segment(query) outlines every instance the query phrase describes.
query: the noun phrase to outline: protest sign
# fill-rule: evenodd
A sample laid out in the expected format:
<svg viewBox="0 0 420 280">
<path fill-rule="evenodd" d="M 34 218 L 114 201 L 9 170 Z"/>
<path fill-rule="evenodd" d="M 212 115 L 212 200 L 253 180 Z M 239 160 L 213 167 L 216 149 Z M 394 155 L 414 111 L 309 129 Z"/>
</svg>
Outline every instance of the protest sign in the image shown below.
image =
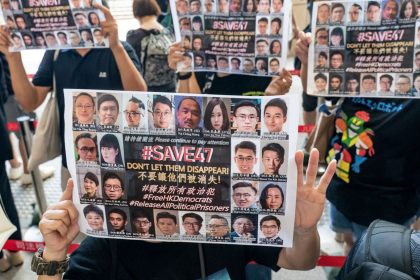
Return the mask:
<svg viewBox="0 0 420 280">
<path fill-rule="evenodd" d="M 101 4 L 102 0 L 5 0 L 1 2 L 2 13 L 4 22 L 8 26 L 13 45 L 10 47 L 10 51 L 20 51 L 26 49 L 55 49 L 78 48 L 98 48 L 109 47 L 108 39 L 105 38 L 100 27 L 100 21 L 104 20 L 104 14 L 98 9 L 94 8 L 93 3 Z"/>
<path fill-rule="evenodd" d="M 253 96 L 249 97 L 209 96 L 186 94 L 79 90 L 65 90 L 66 150 L 68 167 L 75 183 L 73 199 L 80 214 L 79 222 L 82 233 L 99 237 L 197 242 L 217 242 L 270 245 L 292 247 L 296 196 L 296 166 L 293 161 L 296 148 L 298 105 L 297 96 L 265 97 Z"/>
<path fill-rule="evenodd" d="M 347 1 L 323 1 L 314 3 L 312 19 L 312 42 L 309 49 L 308 72 L 308 93 L 320 96 L 351 96 L 374 97 L 420 98 L 420 36 L 417 3 L 412 0 L 384 0 L 382 1 L 365 1 L 361 2 Z"/>
<path fill-rule="evenodd" d="M 258 1 L 252 0 L 177 0 L 171 2 L 171 9 L 174 21 L 174 28 L 177 41 L 180 41 L 186 50 L 183 59 L 178 65 L 178 71 L 209 71 L 264 76 L 277 76 L 286 63 L 291 1 L 275 0 L 262 0 Z"/>
</svg>

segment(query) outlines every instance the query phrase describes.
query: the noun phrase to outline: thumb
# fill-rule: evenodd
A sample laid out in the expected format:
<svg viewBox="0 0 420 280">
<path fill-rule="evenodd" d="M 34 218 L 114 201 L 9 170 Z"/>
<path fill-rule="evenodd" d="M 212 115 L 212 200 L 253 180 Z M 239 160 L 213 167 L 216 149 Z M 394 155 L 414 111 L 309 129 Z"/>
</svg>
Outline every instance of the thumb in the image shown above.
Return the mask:
<svg viewBox="0 0 420 280">
<path fill-rule="evenodd" d="M 62 195 L 60 199 L 60 201 L 68 200 L 72 200 L 72 196 L 74 184 L 72 179 L 69 179 L 67 185 L 67 186 Z"/>
</svg>

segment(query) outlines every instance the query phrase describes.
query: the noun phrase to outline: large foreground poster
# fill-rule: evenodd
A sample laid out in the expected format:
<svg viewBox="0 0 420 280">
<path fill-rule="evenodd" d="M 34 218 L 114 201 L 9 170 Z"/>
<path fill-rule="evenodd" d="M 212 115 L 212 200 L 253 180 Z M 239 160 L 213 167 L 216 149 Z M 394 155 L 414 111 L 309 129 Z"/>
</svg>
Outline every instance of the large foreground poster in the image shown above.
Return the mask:
<svg viewBox="0 0 420 280">
<path fill-rule="evenodd" d="M 418 20 L 418 6 L 414 0 L 384 0 L 382 1 L 364 1 L 360 2 L 348 1 L 331 1 L 315 2 L 312 17 L 312 42 L 309 53 L 308 93 L 320 96 L 349 96 L 382 97 L 415 98 L 420 97 L 420 20 Z"/>
<path fill-rule="evenodd" d="M 186 50 L 183 61 L 178 66 L 178 71 L 213 71 L 229 73 L 238 73 L 263 76 L 277 76 L 286 63 L 291 4 L 289 0 L 216 0 L 173 0 L 171 4 L 171 9 L 174 20 L 174 27 L 177 41 L 181 41 Z"/>
<path fill-rule="evenodd" d="M 91 236 L 133 239 L 142 239 L 272 245 L 292 247 L 296 190 L 296 168 L 294 162 L 294 154 L 296 150 L 298 103 L 294 96 L 269 97 L 241 97 L 156 93 L 80 90 L 65 90 L 66 147 L 68 166 L 75 183 L 74 201 L 81 214 L 79 220 L 81 231 Z"/>
</svg>

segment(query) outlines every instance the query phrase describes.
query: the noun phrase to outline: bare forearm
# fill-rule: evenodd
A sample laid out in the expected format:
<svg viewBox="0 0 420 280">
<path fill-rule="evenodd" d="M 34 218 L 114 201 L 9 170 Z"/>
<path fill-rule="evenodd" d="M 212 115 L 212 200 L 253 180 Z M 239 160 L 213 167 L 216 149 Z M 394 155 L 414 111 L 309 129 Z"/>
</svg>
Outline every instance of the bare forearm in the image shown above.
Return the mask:
<svg viewBox="0 0 420 280">
<path fill-rule="evenodd" d="M 126 51 L 120 42 L 118 45 L 112 48 L 112 51 L 118 67 L 120 74 L 124 90 L 147 91 L 147 86 L 143 78 L 136 68 Z"/>
<path fill-rule="evenodd" d="M 301 69 L 300 76 L 301 74 L 301 81 L 302 83 L 303 91 L 307 92 L 307 73 L 308 69 L 307 64 L 302 64 Z"/>
<path fill-rule="evenodd" d="M 181 80 L 178 81 L 177 90 L 177 92 L 182 93 L 191 93 L 200 94 L 201 92 L 200 88 L 196 79 L 195 74 L 193 71 L 192 74 L 190 78 L 189 79 Z"/>
</svg>

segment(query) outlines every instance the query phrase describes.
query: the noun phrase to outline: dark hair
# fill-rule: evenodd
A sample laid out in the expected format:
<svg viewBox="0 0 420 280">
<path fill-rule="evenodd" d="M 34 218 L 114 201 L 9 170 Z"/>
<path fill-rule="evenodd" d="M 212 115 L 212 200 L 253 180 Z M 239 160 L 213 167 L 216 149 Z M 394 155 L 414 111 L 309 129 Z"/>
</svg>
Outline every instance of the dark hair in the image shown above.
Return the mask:
<svg viewBox="0 0 420 280">
<path fill-rule="evenodd" d="M 271 24 L 273 22 L 277 22 L 278 23 L 280 28 L 282 27 L 282 22 L 280 18 L 275 18 L 271 20 Z"/>
<path fill-rule="evenodd" d="M 337 54 L 341 56 L 341 57 L 344 62 L 344 55 L 341 51 L 337 50 L 335 50 L 331 52 L 330 55 L 331 59 L 334 55 L 338 55 Z"/>
<path fill-rule="evenodd" d="M 239 215 L 233 218 L 232 223 L 233 225 L 236 221 L 237 220 L 242 218 L 247 219 L 252 223 L 252 226 L 254 226 L 254 224 L 253 220 L 250 216 L 242 214 L 240 215 Z"/>
<path fill-rule="evenodd" d="M 17 33 L 13 33 L 11 36 L 11 38 L 17 38 L 21 39 L 21 38 Z"/>
<path fill-rule="evenodd" d="M 132 102 L 138 104 L 139 108 L 144 109 L 145 109 L 145 106 L 143 102 L 139 99 L 133 96 L 128 100 L 128 102 Z"/>
<path fill-rule="evenodd" d="M 248 187 L 252 189 L 255 193 L 256 195 L 258 191 L 257 190 L 250 182 L 245 181 L 241 181 L 241 182 L 236 183 L 232 186 L 232 190 L 234 190 L 238 188 L 248 188 Z"/>
<path fill-rule="evenodd" d="M 202 20 L 200 16 L 194 16 L 192 19 L 192 24 L 195 23 L 200 23 L 200 27 L 198 31 L 203 31 L 203 24 Z"/>
<path fill-rule="evenodd" d="M 182 216 L 182 220 L 184 223 L 185 218 L 193 218 L 197 220 L 200 224 L 203 222 L 203 218 L 199 215 L 195 213 L 189 212 L 191 213 L 187 213 Z"/>
<path fill-rule="evenodd" d="M 328 29 L 324 27 L 320 27 L 322 28 L 318 28 L 315 33 L 315 38 L 317 36 L 318 32 L 319 32 L 323 31 L 328 32 Z"/>
<path fill-rule="evenodd" d="M 218 61 L 222 60 L 228 63 L 228 59 L 225 57 L 220 57 L 219 56 Z"/>
<path fill-rule="evenodd" d="M 256 153 L 256 147 L 255 143 L 254 143 L 250 141 L 243 141 L 239 143 L 235 146 L 235 154 L 238 150 L 239 149 L 248 149 L 252 150 L 255 155 Z"/>
<path fill-rule="evenodd" d="M 97 13 L 93 11 L 92 11 L 90 12 L 89 12 L 88 16 L 88 20 L 90 24 L 90 25 L 95 26 L 95 25 L 92 20 L 91 18 L 91 14 L 92 16 L 93 14 L 97 16 L 99 21 L 99 17 Z"/>
<path fill-rule="evenodd" d="M 259 23 L 260 22 L 264 22 L 268 24 L 268 19 L 265 17 L 263 17 L 259 19 L 258 22 Z"/>
<path fill-rule="evenodd" d="M 119 181 L 121 185 L 122 190 L 124 191 L 125 187 L 124 188 L 124 183 L 122 179 L 117 173 L 111 172 L 106 172 L 103 177 L 103 183 L 105 186 L 105 182 L 110 179 L 115 179 L 119 180 Z"/>
<path fill-rule="evenodd" d="M 172 219 L 176 225 L 177 223 L 177 221 L 176 216 L 170 213 L 165 211 L 166 212 L 159 212 L 156 216 L 156 220 L 158 223 L 159 219 L 165 218 Z"/>
<path fill-rule="evenodd" d="M 343 8 L 341 9 L 345 10 L 344 5 L 341 3 L 333 3 L 331 8 L 331 12 L 332 11 L 337 8 Z"/>
<path fill-rule="evenodd" d="M 122 216 L 125 223 L 127 220 L 127 214 L 122 209 L 116 208 L 114 208 L 108 211 L 108 216 L 109 218 L 111 213 L 116 213 Z"/>
<path fill-rule="evenodd" d="M 365 75 L 362 79 L 362 81 L 367 80 L 369 79 L 374 81 L 375 83 L 376 81 L 376 77 L 372 75 L 368 74 L 370 75 Z"/>
<path fill-rule="evenodd" d="M 102 94 L 98 101 L 98 110 L 99 110 L 102 103 L 107 101 L 111 101 L 115 103 L 117 106 L 117 110 L 119 113 L 119 105 L 118 101 L 115 96 L 114 96 L 110 94 L 104 94 L 103 96 Z"/>
<path fill-rule="evenodd" d="M 352 7 L 356 7 L 357 9 L 362 10 L 362 7 L 358 4 L 354 3 L 352 6 Z"/>
<path fill-rule="evenodd" d="M 267 103 L 264 108 L 264 114 L 265 112 L 267 107 L 271 107 L 271 106 L 280 108 L 282 110 L 283 114 L 283 116 L 287 116 L 287 113 L 288 109 L 286 104 L 284 100 L 280 98 L 276 98 L 272 99 L 268 102 Z"/>
<path fill-rule="evenodd" d="M 93 173 L 91 172 L 87 172 L 84 177 L 84 179 L 88 179 L 94 182 L 97 187 L 99 185 L 99 181 L 97 176 Z"/>
<path fill-rule="evenodd" d="M 270 44 L 270 47 L 269 48 L 270 54 L 274 54 L 273 47 L 274 49 L 274 43 L 277 42 L 280 44 L 280 49 L 281 51 L 281 46 L 282 46 L 280 41 L 277 39 L 273 40 L 272 41 Z"/>
<path fill-rule="evenodd" d="M 322 51 L 317 55 L 323 57 L 326 59 L 328 59 L 328 54 L 327 56 L 326 52 Z"/>
<path fill-rule="evenodd" d="M 252 11 L 250 12 L 256 12 L 257 10 L 257 6 L 255 0 L 244 0 L 243 3 L 243 11 L 247 13 L 248 13 L 247 9 L 247 5 L 249 1 L 252 1 L 253 7 L 252 6 Z"/>
<path fill-rule="evenodd" d="M 77 13 L 76 14 L 75 12 L 74 17 L 80 16 L 78 15 L 82 15 L 85 19 L 86 17 L 87 16 L 83 13 L 79 12 Z"/>
<path fill-rule="evenodd" d="M 235 104 L 235 106 L 233 110 L 233 114 L 236 115 L 236 111 L 241 107 L 252 107 L 256 109 L 257 113 L 258 116 L 259 114 L 259 109 L 255 103 L 249 100 L 242 100 Z"/>
<path fill-rule="evenodd" d="M 234 59 L 235 60 L 239 63 L 240 66 L 241 60 L 239 58 L 235 57 L 234 57 L 232 58 L 231 59 L 231 63 Z"/>
<path fill-rule="evenodd" d="M 340 80 L 340 84 L 342 83 L 343 79 L 344 78 L 340 75 L 335 73 L 332 73 L 330 77 L 330 83 L 334 77 L 335 78 L 336 78 Z"/>
<path fill-rule="evenodd" d="M 221 129 L 223 131 L 225 131 L 229 129 L 229 118 L 226 106 L 220 97 L 212 97 L 208 102 L 205 110 L 204 117 L 204 127 L 208 130 L 212 130 L 213 128 L 211 122 L 211 116 L 213 111 L 215 107 L 219 105 L 222 111 L 223 119 L 223 121 Z"/>
<path fill-rule="evenodd" d="M 100 148 L 106 147 L 108 148 L 112 148 L 119 151 L 115 159 L 115 163 L 118 164 L 123 164 L 121 153 L 122 153 L 118 140 L 116 136 L 112 134 L 106 134 L 101 138 L 100 143 Z M 102 152 L 101 154 L 101 163 L 104 163 L 104 158 L 103 160 Z"/>
<path fill-rule="evenodd" d="M 383 78 L 388 78 L 390 81 L 391 83 L 391 85 L 394 79 L 391 75 L 387 74 L 384 74 L 380 76 L 379 80 L 381 80 Z"/>
<path fill-rule="evenodd" d="M 103 210 L 98 207 L 98 206 L 91 204 L 90 204 L 85 207 L 84 206 L 83 212 L 85 217 L 91 212 L 93 212 L 97 214 L 104 220 L 104 217 Z"/>
<path fill-rule="evenodd" d="M 224 217 L 220 215 L 211 215 L 210 219 L 216 219 L 223 220 L 226 224 L 227 227 L 229 225 L 228 220 Z"/>
<path fill-rule="evenodd" d="M 326 75 L 322 73 L 319 73 L 315 75 L 314 80 L 315 81 L 319 79 L 324 79 L 322 80 L 327 81 L 327 79 Z"/>
<path fill-rule="evenodd" d="M 77 150 L 78 146 L 78 144 L 79 140 L 85 138 L 90 139 L 94 142 L 97 153 L 98 154 L 97 140 L 95 135 L 92 138 L 92 134 L 88 133 L 80 133 L 76 138 L 74 142 Z M 77 159 L 75 160 L 79 160 L 80 159 L 80 155 L 78 153 L 77 155 Z"/>
<path fill-rule="evenodd" d="M 369 1 L 368 4 L 367 9 L 368 9 L 372 6 L 376 6 L 376 7 L 380 8 L 380 4 L 378 2 L 374 1 Z"/>
<path fill-rule="evenodd" d="M 45 37 L 51 37 L 51 36 L 55 38 L 55 35 L 52 33 L 47 33 L 46 32 Z"/>
<path fill-rule="evenodd" d="M 264 188 L 260 195 L 260 200 L 259 198 L 260 204 L 262 209 L 269 209 L 269 205 L 268 207 L 266 200 L 268 195 L 268 190 L 271 189 L 278 189 L 280 192 L 282 198 L 282 202 L 279 208 L 279 209 L 283 207 L 284 199 L 284 193 L 282 189 L 279 185 L 271 183 Z"/>
<path fill-rule="evenodd" d="M 277 217 L 276 217 L 272 215 L 270 215 L 263 217 L 260 221 L 260 227 L 262 227 L 262 224 L 267 221 L 271 221 L 271 220 L 275 221 L 279 229 L 281 224 L 280 221 Z"/>
<path fill-rule="evenodd" d="M 275 58 L 272 58 L 269 63 L 271 66 L 271 62 L 275 61 L 276 62 L 279 64 L 279 62 L 280 64 L 279 59 Z"/>
<path fill-rule="evenodd" d="M 61 31 L 60 31 L 58 33 L 57 31 L 57 36 L 60 35 L 64 35 L 67 39 L 67 34 L 65 32 Z M 80 94 L 79 93 L 79 95 L 80 95 Z M 77 97 L 76 98 L 77 100 Z"/>
<path fill-rule="evenodd" d="M 154 95 L 153 102 L 153 112 L 157 103 L 161 103 L 167 105 L 170 109 L 172 112 L 172 104 L 170 100 L 166 97 L 162 95 L 156 95 L 155 97 Z"/>
<path fill-rule="evenodd" d="M 408 79 L 411 84 L 411 80 L 409 76 L 402 74 L 397 77 L 399 78 Z"/>
<path fill-rule="evenodd" d="M 96 32 L 101 32 L 102 35 L 102 30 L 98 28 L 95 28 L 93 31 L 94 35 Z"/>
<path fill-rule="evenodd" d="M 263 39 L 258 39 L 256 42 L 257 44 L 261 42 L 263 42 L 267 44 L 268 46 L 268 44 L 267 40 Z"/>
<path fill-rule="evenodd" d="M 86 96 L 89 97 L 94 107 L 95 101 L 94 103 L 94 99 L 89 93 L 85 92 L 82 92 L 80 93 L 76 96 L 75 101 L 75 103 L 77 99 L 82 96 Z M 56 34 L 62 33 L 65 34 L 64 32 L 60 32 Z"/>
<path fill-rule="evenodd" d="M 88 29 L 82 29 L 84 30 L 80 30 L 80 34 L 82 35 L 83 33 L 87 33 L 88 35 L 88 41 L 91 40 L 89 41 L 93 41 L 93 38 L 90 30 Z"/>
<path fill-rule="evenodd" d="M 331 32 L 331 37 L 334 36 L 340 36 L 341 38 L 339 43 L 340 47 L 342 45 L 344 45 L 344 37 L 342 28 L 338 27 L 335 27 Z M 330 43 L 331 47 L 333 45 L 332 40 Z"/>
<path fill-rule="evenodd" d="M 153 222 L 152 220 L 152 216 L 144 209 L 135 209 L 132 213 L 132 220 L 134 220 L 138 218 L 147 218 L 149 222 Z"/>
<path fill-rule="evenodd" d="M 262 150 L 262 155 L 260 156 L 263 156 L 264 152 L 267 151 L 272 151 L 276 152 L 282 164 L 284 161 L 284 157 L 285 151 L 283 147 L 280 144 L 276 143 L 270 143 L 265 146 L 264 146 Z"/>
</svg>

